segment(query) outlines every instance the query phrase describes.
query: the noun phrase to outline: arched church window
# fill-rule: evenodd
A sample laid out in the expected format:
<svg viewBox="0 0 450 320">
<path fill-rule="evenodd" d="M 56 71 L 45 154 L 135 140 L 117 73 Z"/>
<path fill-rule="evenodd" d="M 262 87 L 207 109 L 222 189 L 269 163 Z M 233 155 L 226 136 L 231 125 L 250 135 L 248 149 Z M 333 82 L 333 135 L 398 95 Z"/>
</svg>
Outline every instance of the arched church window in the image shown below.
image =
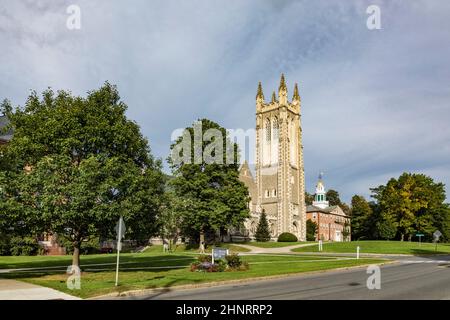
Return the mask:
<svg viewBox="0 0 450 320">
<path fill-rule="evenodd" d="M 270 119 L 266 119 L 266 126 L 265 124 L 266 130 L 266 141 L 269 142 L 271 141 L 271 126 Z"/>
</svg>

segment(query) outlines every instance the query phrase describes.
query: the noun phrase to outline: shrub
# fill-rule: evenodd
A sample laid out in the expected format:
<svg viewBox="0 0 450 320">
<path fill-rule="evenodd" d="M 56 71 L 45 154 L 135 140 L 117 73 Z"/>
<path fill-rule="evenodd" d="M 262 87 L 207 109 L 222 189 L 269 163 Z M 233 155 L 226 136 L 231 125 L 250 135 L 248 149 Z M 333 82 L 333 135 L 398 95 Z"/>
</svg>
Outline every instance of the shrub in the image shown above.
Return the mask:
<svg viewBox="0 0 450 320">
<path fill-rule="evenodd" d="M 212 261 L 212 257 L 209 255 L 199 255 L 197 258 L 198 262 L 203 263 L 203 262 L 207 262 L 211 263 Z"/>
<path fill-rule="evenodd" d="M 233 269 L 235 269 L 239 268 L 242 264 L 242 262 L 239 255 L 237 254 L 230 254 L 232 255 L 227 255 L 225 258 L 229 267 Z"/>
<path fill-rule="evenodd" d="M 286 232 L 285 233 L 281 233 L 278 238 L 278 242 L 296 242 L 298 241 L 297 237 L 294 234 Z"/>
<path fill-rule="evenodd" d="M 211 256 L 207 255 L 202 255 L 198 256 L 197 261 L 191 264 L 190 270 L 193 272 L 223 272 L 228 270 L 233 271 L 239 271 L 248 270 L 249 266 L 247 262 L 242 262 L 240 258 L 237 254 L 234 254 L 225 256 L 225 260 L 221 259 L 215 260 L 214 265 L 211 261 Z"/>
<path fill-rule="evenodd" d="M 11 255 L 18 256 L 29 256 L 36 255 L 39 253 L 39 249 L 40 247 L 37 240 L 35 238 L 31 237 L 12 237 L 10 243 L 10 249 Z"/>
</svg>

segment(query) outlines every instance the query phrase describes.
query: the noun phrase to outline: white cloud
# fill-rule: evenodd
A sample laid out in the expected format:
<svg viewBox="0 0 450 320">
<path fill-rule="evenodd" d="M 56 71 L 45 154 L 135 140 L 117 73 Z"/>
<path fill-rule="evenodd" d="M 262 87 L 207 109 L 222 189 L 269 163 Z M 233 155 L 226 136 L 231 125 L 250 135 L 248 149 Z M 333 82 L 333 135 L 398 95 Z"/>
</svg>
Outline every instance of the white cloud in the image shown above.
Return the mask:
<svg viewBox="0 0 450 320">
<path fill-rule="evenodd" d="M 77 95 L 98 87 L 106 80 L 117 84 L 124 100 L 129 106 L 129 116 L 140 124 L 156 155 L 166 159 L 172 130 L 188 125 L 201 116 L 210 118 L 229 128 L 250 128 L 254 126 L 254 100 L 257 82 L 262 81 L 267 99 L 278 86 L 279 74 L 285 71 L 291 95 L 294 82 L 299 82 L 302 99 L 307 189 L 312 192 L 319 171 L 325 171 L 327 184 L 340 191 L 347 202 L 354 193 L 367 194 L 369 188 L 385 182 L 386 178 L 408 170 L 427 173 L 450 186 L 450 157 L 448 120 L 450 116 L 450 70 L 447 66 L 450 54 L 450 3 L 444 0 L 431 2 L 353 1 L 160 1 L 12 1 L 0 0 L 0 75 L 0 98 L 10 98 L 15 104 L 23 104 L 30 89 L 42 90 L 50 86 L 56 89 L 70 89 Z M 366 7 L 373 3 L 381 5 L 382 31 L 369 31 L 366 27 Z M 66 28 L 66 7 L 71 4 L 78 4 L 82 11 L 82 30 L 72 32 Z"/>
</svg>

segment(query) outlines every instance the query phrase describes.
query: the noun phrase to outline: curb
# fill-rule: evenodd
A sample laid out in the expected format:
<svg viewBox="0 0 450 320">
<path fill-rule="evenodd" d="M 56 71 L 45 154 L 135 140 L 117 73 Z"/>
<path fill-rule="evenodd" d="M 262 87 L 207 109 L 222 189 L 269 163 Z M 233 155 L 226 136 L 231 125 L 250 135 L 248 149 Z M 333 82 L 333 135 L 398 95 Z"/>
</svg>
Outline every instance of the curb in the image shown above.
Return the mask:
<svg viewBox="0 0 450 320">
<path fill-rule="evenodd" d="M 357 269 L 361 269 L 367 267 L 370 263 L 364 265 L 331 269 L 312 271 L 286 274 L 262 277 L 256 277 L 243 279 L 229 280 L 224 281 L 208 282 L 200 284 L 192 284 L 169 287 L 165 287 L 146 289 L 140 289 L 121 292 L 114 292 L 107 294 L 88 298 L 85 300 L 98 300 L 107 298 L 124 297 L 136 297 L 154 293 L 160 293 L 166 291 L 197 289 L 229 285 L 232 284 L 242 284 L 251 283 L 263 280 L 269 280 L 312 275 L 335 271 L 343 271 Z M 394 260 L 378 263 L 374 263 L 373 265 L 383 266 L 384 265 L 399 263 L 400 262 Z"/>
</svg>

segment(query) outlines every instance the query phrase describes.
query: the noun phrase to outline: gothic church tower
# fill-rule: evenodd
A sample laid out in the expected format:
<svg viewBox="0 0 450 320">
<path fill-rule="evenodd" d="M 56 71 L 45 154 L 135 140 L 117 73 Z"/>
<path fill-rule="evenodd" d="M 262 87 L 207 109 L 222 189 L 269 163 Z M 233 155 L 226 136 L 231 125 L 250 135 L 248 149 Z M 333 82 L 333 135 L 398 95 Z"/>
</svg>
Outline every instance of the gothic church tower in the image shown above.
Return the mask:
<svg viewBox="0 0 450 320">
<path fill-rule="evenodd" d="M 275 239 L 280 233 L 289 232 L 295 234 L 301 242 L 306 240 L 306 221 L 305 188 L 303 155 L 301 121 L 301 102 L 297 85 L 295 83 L 292 101 L 288 102 L 288 92 L 284 76 L 282 74 L 278 90 L 278 97 L 273 91 L 271 102 L 265 103 L 261 82 L 258 86 L 256 101 L 256 187 L 257 199 L 252 199 L 258 213 L 265 211 L 272 229 L 272 235 Z"/>
</svg>

